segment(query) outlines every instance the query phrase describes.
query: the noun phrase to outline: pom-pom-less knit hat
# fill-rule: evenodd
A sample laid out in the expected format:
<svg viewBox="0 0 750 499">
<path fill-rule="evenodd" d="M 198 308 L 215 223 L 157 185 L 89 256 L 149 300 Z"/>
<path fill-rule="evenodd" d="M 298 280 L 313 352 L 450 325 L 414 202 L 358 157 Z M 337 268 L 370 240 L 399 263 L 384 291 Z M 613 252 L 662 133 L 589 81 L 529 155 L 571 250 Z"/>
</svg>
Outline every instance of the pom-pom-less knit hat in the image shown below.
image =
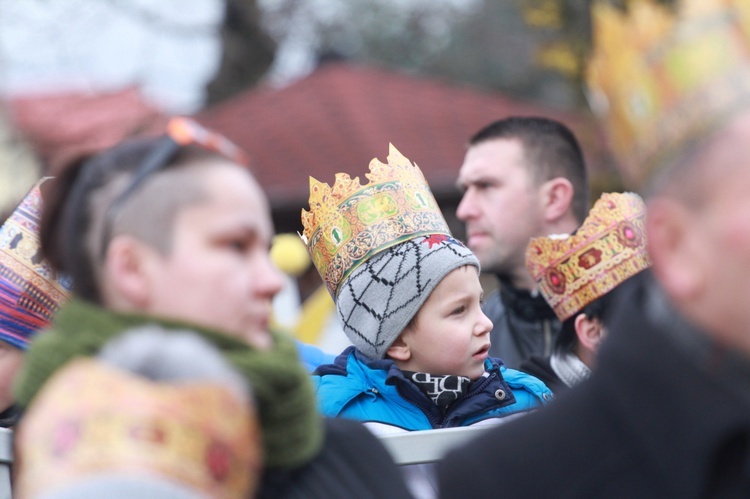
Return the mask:
<svg viewBox="0 0 750 499">
<path fill-rule="evenodd" d="M 473 253 L 460 242 L 446 235 L 419 236 L 384 250 L 363 263 L 342 283 L 337 300 L 337 309 L 346 334 L 355 347 L 372 359 L 382 359 L 389 348 L 417 313 L 432 291 L 445 276 L 457 268 L 468 265 L 480 268 L 479 262 Z"/>
</svg>

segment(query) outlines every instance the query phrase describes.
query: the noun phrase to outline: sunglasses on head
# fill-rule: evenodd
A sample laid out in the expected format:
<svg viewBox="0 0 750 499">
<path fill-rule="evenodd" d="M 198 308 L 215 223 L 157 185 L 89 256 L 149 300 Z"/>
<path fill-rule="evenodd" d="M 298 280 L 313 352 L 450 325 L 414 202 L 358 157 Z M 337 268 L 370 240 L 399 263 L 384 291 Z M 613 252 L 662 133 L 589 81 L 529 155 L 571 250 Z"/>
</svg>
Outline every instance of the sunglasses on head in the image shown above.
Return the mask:
<svg viewBox="0 0 750 499">
<path fill-rule="evenodd" d="M 167 167 L 182 147 L 193 145 L 199 146 L 209 151 L 215 152 L 237 163 L 244 165 L 249 163 L 247 155 L 238 147 L 225 137 L 203 127 L 193 120 L 183 117 L 175 117 L 168 122 L 166 134 L 134 172 L 127 187 L 116 197 L 108 208 L 104 216 L 100 253 L 100 257 L 103 261 L 111 237 L 114 221 L 121 211 L 126 202 L 145 182 L 148 177 L 154 173 Z"/>
</svg>

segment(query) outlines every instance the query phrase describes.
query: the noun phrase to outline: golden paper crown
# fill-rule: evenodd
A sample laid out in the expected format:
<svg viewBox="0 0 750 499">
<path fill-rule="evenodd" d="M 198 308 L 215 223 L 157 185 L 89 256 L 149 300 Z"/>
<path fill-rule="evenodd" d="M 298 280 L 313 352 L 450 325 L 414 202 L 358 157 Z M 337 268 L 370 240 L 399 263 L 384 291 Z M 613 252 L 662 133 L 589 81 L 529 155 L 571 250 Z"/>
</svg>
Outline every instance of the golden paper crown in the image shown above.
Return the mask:
<svg viewBox="0 0 750 499">
<path fill-rule="evenodd" d="M 452 235 L 420 169 L 390 144 L 387 165 L 374 158 L 369 164 L 370 173 L 364 175 L 370 182 L 362 187 L 357 176 L 352 180 L 347 173 L 336 173 L 333 188 L 310 177 L 310 211 L 302 210 L 303 237 L 313 262 L 327 286 L 329 292 L 335 300 L 341 283 L 364 261 L 385 249 L 420 235 L 433 234 Z"/>
<path fill-rule="evenodd" d="M 626 13 L 606 4 L 594 4 L 593 13 L 595 50 L 589 65 L 587 78 L 594 110 L 605 117 L 611 145 L 628 179 L 639 187 L 652 177 L 658 167 L 675 157 L 686 145 L 716 128 L 732 114 L 750 104 L 750 4 L 744 0 L 678 0 L 676 11 L 649 0 L 632 0 Z"/>
<path fill-rule="evenodd" d="M 542 237 L 531 240 L 526 250 L 526 266 L 537 284 L 540 291 L 562 321 L 574 315 L 591 302 L 608 293 L 622 282 L 650 266 L 651 261 L 646 249 L 646 238 L 644 230 L 645 206 L 643 200 L 635 193 L 606 193 L 597 201 L 581 227 L 572 235 Z"/>
<path fill-rule="evenodd" d="M 252 408 L 224 386 L 209 382 L 193 382 L 186 384 L 157 383 L 115 368 L 93 359 L 81 359 L 72 362 L 55 374 L 45 386 L 27 412 L 17 431 L 16 442 L 19 459 L 16 488 L 23 497 L 36 497 L 42 492 L 73 485 L 97 476 L 158 477 L 180 484 L 206 497 L 250 497 L 257 484 L 261 465 L 261 435 Z"/>
</svg>

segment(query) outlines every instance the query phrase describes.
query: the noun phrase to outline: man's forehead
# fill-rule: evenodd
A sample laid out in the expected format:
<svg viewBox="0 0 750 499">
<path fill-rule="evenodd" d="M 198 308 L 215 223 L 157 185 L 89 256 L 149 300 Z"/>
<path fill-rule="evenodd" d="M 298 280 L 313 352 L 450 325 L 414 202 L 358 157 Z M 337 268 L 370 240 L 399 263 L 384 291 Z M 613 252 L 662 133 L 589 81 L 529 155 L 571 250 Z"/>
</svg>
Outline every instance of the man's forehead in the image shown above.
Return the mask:
<svg viewBox="0 0 750 499">
<path fill-rule="evenodd" d="M 463 183 L 473 183 L 479 181 L 496 179 L 500 177 L 517 174 L 522 175 L 527 175 L 526 161 L 521 143 L 517 141 L 512 142 L 506 139 L 493 139 L 473 146 L 468 150 L 459 172 L 459 181 Z"/>
</svg>

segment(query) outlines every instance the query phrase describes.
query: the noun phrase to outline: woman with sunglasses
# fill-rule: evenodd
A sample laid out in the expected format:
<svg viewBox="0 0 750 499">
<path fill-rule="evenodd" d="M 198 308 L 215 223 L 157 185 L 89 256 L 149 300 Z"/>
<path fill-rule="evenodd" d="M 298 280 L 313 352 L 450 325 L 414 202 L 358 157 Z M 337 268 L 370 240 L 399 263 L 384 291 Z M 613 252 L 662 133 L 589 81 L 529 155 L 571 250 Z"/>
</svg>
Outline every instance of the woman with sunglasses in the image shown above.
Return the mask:
<svg viewBox="0 0 750 499">
<path fill-rule="evenodd" d="M 23 407 L 31 403 L 44 382 L 71 358 L 96 354 L 109 340 L 143 324 L 155 324 L 167 330 L 193 330 L 210 341 L 249 381 L 256 396 L 264 444 L 265 471 L 259 497 L 407 497 L 405 486 L 383 447 L 362 427 L 348 421 L 320 419 L 308 375 L 298 360 L 294 340 L 269 329 L 272 297 L 281 289 L 282 279 L 270 261 L 268 252 L 273 231 L 267 199 L 244 164 L 244 154 L 226 139 L 180 117 L 171 121 L 165 137 L 125 142 L 96 155 L 59 176 L 46 198 L 41 233 L 43 251 L 54 268 L 72 278 L 74 298 L 60 310 L 50 331 L 31 346 L 16 387 L 16 398 Z"/>
</svg>

